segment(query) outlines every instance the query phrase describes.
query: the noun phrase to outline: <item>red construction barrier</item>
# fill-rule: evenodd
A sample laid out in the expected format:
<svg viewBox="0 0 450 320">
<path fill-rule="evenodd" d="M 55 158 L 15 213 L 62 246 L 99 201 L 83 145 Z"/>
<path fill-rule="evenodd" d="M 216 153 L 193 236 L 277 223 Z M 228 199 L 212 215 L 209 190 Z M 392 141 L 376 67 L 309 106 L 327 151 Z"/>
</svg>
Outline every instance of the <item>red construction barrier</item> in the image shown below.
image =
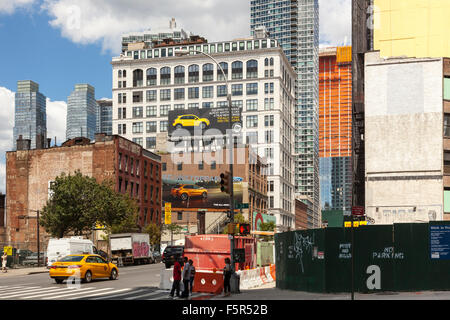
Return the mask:
<svg viewBox="0 0 450 320">
<path fill-rule="evenodd" d="M 276 280 L 276 271 L 275 264 L 271 265 L 270 266 L 270 273 L 273 279 Z"/>
<path fill-rule="evenodd" d="M 196 271 L 194 281 L 193 288 L 193 292 L 209 293 L 216 294 L 220 294 L 223 290 L 223 273 L 216 273 L 204 271 Z"/>
<path fill-rule="evenodd" d="M 259 268 L 260 276 L 261 280 L 263 283 L 264 284 L 268 283 L 268 280 L 265 273 L 265 268 L 263 267 L 261 268 Z"/>
</svg>

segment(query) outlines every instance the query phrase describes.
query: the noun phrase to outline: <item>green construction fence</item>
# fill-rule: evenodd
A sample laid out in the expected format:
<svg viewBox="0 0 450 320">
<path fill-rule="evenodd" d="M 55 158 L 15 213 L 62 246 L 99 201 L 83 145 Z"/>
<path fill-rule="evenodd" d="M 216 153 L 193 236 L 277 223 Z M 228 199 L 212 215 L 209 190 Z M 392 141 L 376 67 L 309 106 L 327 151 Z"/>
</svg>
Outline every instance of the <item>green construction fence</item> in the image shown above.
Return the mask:
<svg viewBox="0 0 450 320">
<path fill-rule="evenodd" d="M 353 291 L 358 292 L 441 290 L 450 290 L 450 222 L 444 221 L 435 222 L 386 225 L 372 225 L 355 228 L 330 228 L 294 231 L 275 234 L 276 287 L 284 289 L 323 293 L 351 292 L 353 279 Z"/>
</svg>

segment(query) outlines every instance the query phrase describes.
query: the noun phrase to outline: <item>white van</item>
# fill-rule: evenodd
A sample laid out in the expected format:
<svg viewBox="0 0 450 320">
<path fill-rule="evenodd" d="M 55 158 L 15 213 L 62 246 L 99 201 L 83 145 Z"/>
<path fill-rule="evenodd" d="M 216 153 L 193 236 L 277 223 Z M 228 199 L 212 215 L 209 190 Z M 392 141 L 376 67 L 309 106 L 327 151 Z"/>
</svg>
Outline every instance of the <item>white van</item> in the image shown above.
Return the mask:
<svg viewBox="0 0 450 320">
<path fill-rule="evenodd" d="M 70 238 L 59 238 L 61 239 L 51 238 L 49 241 L 47 249 L 47 257 L 48 261 L 46 266 L 49 267 L 55 262 L 61 258 L 73 254 L 98 254 L 98 251 L 91 240 L 85 239 L 81 237 L 72 237 Z"/>
</svg>

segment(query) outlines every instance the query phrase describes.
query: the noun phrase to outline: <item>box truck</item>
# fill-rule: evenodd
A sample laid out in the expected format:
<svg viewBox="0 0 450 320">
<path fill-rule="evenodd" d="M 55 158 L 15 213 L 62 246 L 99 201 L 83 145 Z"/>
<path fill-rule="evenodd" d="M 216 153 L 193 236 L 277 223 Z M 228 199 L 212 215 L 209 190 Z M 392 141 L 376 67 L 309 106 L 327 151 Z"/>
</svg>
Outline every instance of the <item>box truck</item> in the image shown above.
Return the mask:
<svg viewBox="0 0 450 320">
<path fill-rule="evenodd" d="M 114 234 L 110 235 L 110 245 L 112 262 L 119 266 L 127 265 L 146 264 L 153 263 L 154 261 L 151 249 L 150 248 L 149 234 L 137 233 L 124 233 L 120 234 Z"/>
</svg>

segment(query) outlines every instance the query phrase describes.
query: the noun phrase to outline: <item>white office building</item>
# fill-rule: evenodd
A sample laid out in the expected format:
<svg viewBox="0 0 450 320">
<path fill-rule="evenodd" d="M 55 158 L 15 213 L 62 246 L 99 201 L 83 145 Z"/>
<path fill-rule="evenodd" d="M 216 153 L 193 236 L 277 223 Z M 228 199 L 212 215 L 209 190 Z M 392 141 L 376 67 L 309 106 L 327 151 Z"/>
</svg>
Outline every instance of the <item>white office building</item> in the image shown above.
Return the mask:
<svg viewBox="0 0 450 320">
<path fill-rule="evenodd" d="M 258 34 L 253 38 L 211 43 L 187 44 L 178 44 L 170 46 L 162 46 L 130 53 L 126 52 L 112 59 L 113 73 L 113 134 L 119 134 L 142 145 L 147 149 L 154 152 L 172 152 L 168 138 L 168 110 L 196 108 L 214 108 L 227 107 L 227 84 L 231 91 L 232 105 L 242 107 L 242 114 L 244 143 L 249 143 L 268 164 L 268 213 L 276 216 L 277 232 L 295 228 L 295 183 L 294 148 L 295 82 L 296 74 L 277 41 Z M 212 59 L 197 51 L 207 53 L 220 64 L 227 76 L 227 83 L 220 69 Z M 175 52 L 181 50 L 189 51 L 189 55 L 175 56 Z M 196 148 L 212 148 L 199 143 Z"/>
</svg>

